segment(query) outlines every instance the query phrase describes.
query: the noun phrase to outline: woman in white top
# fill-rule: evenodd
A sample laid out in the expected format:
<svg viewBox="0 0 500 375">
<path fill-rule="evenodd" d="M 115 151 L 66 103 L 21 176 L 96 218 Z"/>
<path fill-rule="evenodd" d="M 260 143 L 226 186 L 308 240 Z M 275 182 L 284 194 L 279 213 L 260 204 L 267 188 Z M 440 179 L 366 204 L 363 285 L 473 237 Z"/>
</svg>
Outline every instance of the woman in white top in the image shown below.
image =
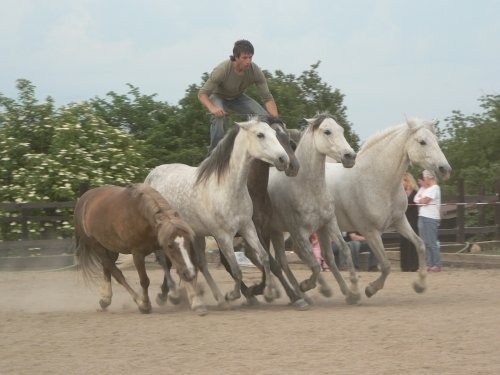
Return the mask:
<svg viewBox="0 0 500 375">
<path fill-rule="evenodd" d="M 428 272 L 441 272 L 441 258 L 438 240 L 438 229 L 440 221 L 440 215 L 441 195 L 440 188 L 433 173 L 425 169 L 422 174 L 423 178 L 423 183 L 416 195 L 415 194 L 414 202 L 420 205 L 419 210 L 418 226 L 419 234 L 426 246 L 426 260 Z"/>
</svg>

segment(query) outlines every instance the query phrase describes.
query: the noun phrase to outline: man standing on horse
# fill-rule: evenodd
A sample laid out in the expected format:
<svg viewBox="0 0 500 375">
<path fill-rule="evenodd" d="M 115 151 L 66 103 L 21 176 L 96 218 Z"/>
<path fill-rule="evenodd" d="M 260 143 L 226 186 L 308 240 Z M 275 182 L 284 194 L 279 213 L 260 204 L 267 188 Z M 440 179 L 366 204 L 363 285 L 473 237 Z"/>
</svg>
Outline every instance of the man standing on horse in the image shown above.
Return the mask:
<svg viewBox="0 0 500 375">
<path fill-rule="evenodd" d="M 254 52 L 254 46 L 247 40 L 239 40 L 234 43 L 233 52 L 229 60 L 224 61 L 214 68 L 208 79 L 200 90 L 198 96 L 199 100 L 209 111 L 212 115 L 210 133 L 210 141 L 209 154 L 224 136 L 224 117 L 227 109 L 242 115 L 271 115 L 278 117 L 277 106 L 272 95 L 269 90 L 265 76 L 261 70 L 252 60 Z M 265 109 L 256 101 L 243 93 L 251 84 L 255 85 L 264 103 Z"/>
</svg>

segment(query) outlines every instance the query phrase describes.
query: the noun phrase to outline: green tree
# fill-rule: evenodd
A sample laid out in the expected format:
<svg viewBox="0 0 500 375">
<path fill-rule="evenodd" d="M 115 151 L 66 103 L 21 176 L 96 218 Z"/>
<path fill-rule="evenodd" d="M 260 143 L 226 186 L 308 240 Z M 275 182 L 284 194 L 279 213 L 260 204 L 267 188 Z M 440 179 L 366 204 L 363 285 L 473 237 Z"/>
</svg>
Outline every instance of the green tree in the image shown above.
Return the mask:
<svg viewBox="0 0 500 375">
<path fill-rule="evenodd" d="M 124 184 L 143 180 L 147 172 L 142 155 L 142 142 L 120 129 L 106 124 L 103 120 L 95 115 L 88 103 L 72 104 L 55 110 L 51 100 L 39 104 L 34 98 L 34 87 L 28 81 L 20 80 L 17 87 L 20 92 L 19 101 L 0 97 L 0 106 L 6 110 L 1 112 L 0 125 L 0 202 L 67 201 L 72 201 L 77 198 L 80 184 L 85 183 L 91 187 L 106 184 Z M 3 234 L 14 234 L 20 229 L 15 227 L 6 228 L 2 227 Z M 38 229 L 39 234 L 49 229 L 52 223 L 40 223 L 44 227 Z"/>
<path fill-rule="evenodd" d="M 343 104 L 344 96 L 339 89 L 334 89 L 322 80 L 318 73 L 318 69 L 320 62 L 319 60 L 316 64 L 312 64 L 309 70 L 304 71 L 298 78 L 291 74 L 285 74 L 281 71 L 276 71 L 274 75 L 265 70 L 264 73 L 268 81 L 269 87 L 277 103 L 279 109 L 280 115 L 290 128 L 300 128 L 304 123 L 303 119 L 313 117 L 318 113 L 323 112 L 327 112 L 333 115 L 339 124 L 344 127 L 346 139 L 356 151 L 359 147 L 359 136 L 352 130 L 352 126 L 347 117 L 347 107 Z M 247 92 L 258 101 L 256 90 L 253 87 Z"/>
<path fill-rule="evenodd" d="M 450 117 L 446 118 L 443 128 L 440 127 L 438 133 L 441 140 L 441 146 L 453 170 L 450 180 L 444 184 L 446 193 L 456 194 L 457 179 L 464 178 L 467 194 L 477 194 L 480 186 L 484 185 L 488 192 L 493 193 L 500 174 L 500 95 L 486 95 L 479 99 L 483 113 L 467 116 L 458 111 L 454 111 Z"/>
</svg>

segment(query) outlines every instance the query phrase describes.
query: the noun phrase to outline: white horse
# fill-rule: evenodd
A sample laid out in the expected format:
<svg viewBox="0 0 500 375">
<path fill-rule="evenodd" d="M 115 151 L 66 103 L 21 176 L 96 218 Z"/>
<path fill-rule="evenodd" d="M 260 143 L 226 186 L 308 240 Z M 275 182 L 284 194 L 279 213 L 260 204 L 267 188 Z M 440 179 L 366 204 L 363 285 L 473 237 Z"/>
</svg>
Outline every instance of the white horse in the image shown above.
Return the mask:
<svg viewBox="0 0 500 375">
<path fill-rule="evenodd" d="M 225 137 L 198 168 L 180 164 L 166 164 L 154 168 L 146 178 L 145 182 L 159 191 L 179 213 L 182 218 L 190 224 L 195 233 L 194 247 L 198 258 L 199 267 L 219 304 L 224 304 L 224 298 L 209 272 L 205 255 L 205 236 L 214 236 L 220 249 L 229 263 L 235 283 L 234 289 L 225 295 L 228 301 L 234 300 L 240 297 L 240 285 L 242 281 L 242 273 L 237 263 L 233 245 L 233 238 L 238 233 L 245 239 L 263 265 L 266 278 L 265 298 L 269 301 L 274 300 L 279 295 L 270 272 L 269 258 L 258 238 L 252 218 L 252 202 L 248 192 L 247 179 L 252 160 L 259 159 L 271 164 L 281 171 L 287 168 L 289 159 L 285 151 L 278 141 L 275 130 L 265 123 L 254 118 L 246 122 L 239 123 Z"/>
<path fill-rule="evenodd" d="M 293 287 L 299 295 L 306 291 L 315 287 L 318 280 L 321 285 L 320 292 L 329 297 L 332 291 L 320 275 L 320 266 L 313 256 L 309 237 L 315 231 L 318 235 L 322 252 L 349 303 L 353 303 L 359 300 L 360 295 L 357 289 L 357 278 L 354 271 L 351 272 L 352 289 L 349 289 L 335 264 L 331 243 L 332 239 L 344 252 L 352 264 L 349 248 L 343 239 L 335 217 L 333 199 L 326 186 L 325 179 L 325 162 L 326 156 L 341 162 L 346 168 L 354 166 L 356 154 L 347 142 L 344 136 L 344 130 L 329 114 L 319 114 L 315 118 L 307 120 L 308 124 L 297 146 L 295 153 L 301 167 L 296 177 L 289 179 L 275 171 L 271 170 L 268 188 L 273 208 L 273 219 L 271 223 L 270 234 L 272 243 L 279 261 Z M 297 255 L 312 269 L 312 274 L 309 279 L 302 281 L 299 285 L 288 265 L 285 254 L 283 232 L 289 232 L 294 242 Z"/>
<path fill-rule="evenodd" d="M 439 178 L 447 179 L 451 171 L 450 165 L 439 147 L 434 127 L 437 121 L 426 121 L 419 119 L 409 119 L 403 124 L 385 130 L 369 138 L 362 146 L 358 154 L 356 164 L 351 170 L 334 163 L 326 163 L 326 179 L 328 188 L 334 197 L 336 215 L 340 228 L 344 231 L 357 231 L 365 237 L 381 266 L 381 276 L 366 287 L 365 292 L 369 298 L 384 286 L 385 280 L 390 272 L 390 263 L 386 255 L 381 237 L 382 233 L 392 228 L 411 241 L 417 249 L 419 260 L 419 277 L 414 283 L 415 292 L 422 292 L 426 289 L 425 278 L 425 247 L 423 242 L 413 231 L 406 218 L 407 199 L 402 186 L 402 178 L 411 162 L 423 168 L 434 171 Z"/>
</svg>

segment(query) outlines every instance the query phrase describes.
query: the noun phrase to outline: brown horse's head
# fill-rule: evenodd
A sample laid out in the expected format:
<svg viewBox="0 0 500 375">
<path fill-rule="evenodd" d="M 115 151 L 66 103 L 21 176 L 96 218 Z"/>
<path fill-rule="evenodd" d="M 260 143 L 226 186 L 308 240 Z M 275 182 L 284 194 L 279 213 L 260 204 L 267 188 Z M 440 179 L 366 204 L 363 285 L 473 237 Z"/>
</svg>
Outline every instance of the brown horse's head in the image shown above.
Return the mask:
<svg viewBox="0 0 500 375">
<path fill-rule="evenodd" d="M 194 255 L 193 237 L 194 235 L 192 229 L 182 220 L 175 211 L 174 215 L 169 215 L 158 221 L 158 239 L 159 243 L 166 255 L 170 260 L 182 279 L 186 281 L 190 281 L 194 279 L 196 275 L 196 269 L 192 261 L 196 259 Z"/>
</svg>

